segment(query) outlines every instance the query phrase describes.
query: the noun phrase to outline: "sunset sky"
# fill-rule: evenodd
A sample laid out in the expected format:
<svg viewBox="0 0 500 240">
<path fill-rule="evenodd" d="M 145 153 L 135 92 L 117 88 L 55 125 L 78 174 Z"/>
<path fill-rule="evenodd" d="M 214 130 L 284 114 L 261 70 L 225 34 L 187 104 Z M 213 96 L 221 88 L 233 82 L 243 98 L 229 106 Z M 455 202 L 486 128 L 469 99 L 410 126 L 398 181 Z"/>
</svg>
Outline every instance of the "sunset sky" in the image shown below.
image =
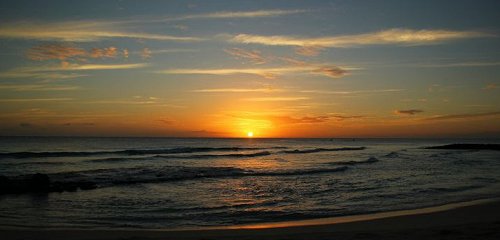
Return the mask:
<svg viewBox="0 0 500 240">
<path fill-rule="evenodd" d="M 208 1 L 17 1 L 0 2 L 0 135 L 99 136 L 232 137 L 246 137 L 248 132 L 253 132 L 255 137 L 490 137 L 500 135 L 500 1 Z"/>
</svg>

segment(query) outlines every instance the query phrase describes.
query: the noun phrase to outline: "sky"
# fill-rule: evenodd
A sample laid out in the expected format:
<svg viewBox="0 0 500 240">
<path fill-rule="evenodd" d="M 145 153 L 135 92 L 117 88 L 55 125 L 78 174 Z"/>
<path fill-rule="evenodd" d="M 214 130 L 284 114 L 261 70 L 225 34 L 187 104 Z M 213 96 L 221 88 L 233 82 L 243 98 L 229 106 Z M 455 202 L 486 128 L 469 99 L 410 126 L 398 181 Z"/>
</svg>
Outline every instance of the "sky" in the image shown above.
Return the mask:
<svg viewBox="0 0 500 240">
<path fill-rule="evenodd" d="M 496 137 L 500 136 L 500 1 L 395 1 L 236 1 L 232 0 L 194 1 L 7 1 L 0 2 L 0 136 L 142 136 L 165 137 L 246 137 L 250 131 L 256 137 Z"/>
</svg>

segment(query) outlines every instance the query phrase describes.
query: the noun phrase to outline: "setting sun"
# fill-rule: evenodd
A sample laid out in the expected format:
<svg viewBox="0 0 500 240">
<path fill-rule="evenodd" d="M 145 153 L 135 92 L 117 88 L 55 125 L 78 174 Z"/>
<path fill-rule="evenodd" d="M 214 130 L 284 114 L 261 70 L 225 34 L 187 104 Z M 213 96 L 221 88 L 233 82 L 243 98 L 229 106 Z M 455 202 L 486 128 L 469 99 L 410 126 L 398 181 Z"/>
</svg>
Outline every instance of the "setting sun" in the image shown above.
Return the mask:
<svg viewBox="0 0 500 240">
<path fill-rule="evenodd" d="M 247 137 L 251 137 L 250 138 L 254 136 L 254 133 L 252 132 L 247 132 Z"/>
</svg>

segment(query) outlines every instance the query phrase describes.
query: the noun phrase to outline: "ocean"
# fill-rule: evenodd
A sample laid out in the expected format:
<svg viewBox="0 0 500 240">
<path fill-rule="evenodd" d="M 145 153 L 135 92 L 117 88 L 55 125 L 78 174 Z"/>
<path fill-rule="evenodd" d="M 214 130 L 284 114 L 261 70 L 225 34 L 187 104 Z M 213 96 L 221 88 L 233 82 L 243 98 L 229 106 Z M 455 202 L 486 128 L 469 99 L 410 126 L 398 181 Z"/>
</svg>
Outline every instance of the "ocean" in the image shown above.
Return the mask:
<svg viewBox="0 0 500 240">
<path fill-rule="evenodd" d="M 16 193 L 0 194 L 0 227 L 91 229 L 167 229 L 212 227 L 321 218 L 420 208 L 479 199 L 498 197 L 500 192 L 500 151 L 478 150 L 428 149 L 424 147 L 456 143 L 500 143 L 500 140 L 428 139 L 257 139 L 159 138 L 21 137 L 0 137 L 0 175 L 9 178 L 17 178 L 36 173 L 46 174 L 52 183 L 65 184 L 84 182 L 93 184 L 90 188 L 53 191 L 46 193 Z"/>
</svg>

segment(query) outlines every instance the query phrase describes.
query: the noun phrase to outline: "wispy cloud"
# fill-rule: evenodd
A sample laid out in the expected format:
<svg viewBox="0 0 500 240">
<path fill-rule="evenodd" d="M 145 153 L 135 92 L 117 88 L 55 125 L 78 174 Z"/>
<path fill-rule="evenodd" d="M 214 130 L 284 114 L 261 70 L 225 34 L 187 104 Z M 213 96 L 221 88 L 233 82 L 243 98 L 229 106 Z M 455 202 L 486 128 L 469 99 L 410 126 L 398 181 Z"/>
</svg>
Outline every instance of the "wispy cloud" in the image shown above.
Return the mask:
<svg viewBox="0 0 500 240">
<path fill-rule="evenodd" d="M 496 111 L 498 112 L 494 112 L 474 113 L 458 114 L 444 115 L 440 115 L 427 118 L 423 119 L 426 120 L 430 121 L 441 120 L 457 120 L 470 119 L 488 117 L 493 117 L 500 116 L 500 111 Z"/>
<path fill-rule="evenodd" d="M 326 114 L 328 115 L 308 116 L 301 117 L 287 116 L 273 116 L 267 117 L 275 123 L 286 124 L 313 124 L 324 123 L 332 121 L 337 121 L 350 120 L 362 118 L 365 116 L 357 115 L 353 115 L 333 114 Z"/>
<path fill-rule="evenodd" d="M 218 89 L 202 89 L 194 90 L 191 92 L 206 93 L 245 93 L 260 92 L 264 93 L 273 92 L 278 92 L 282 91 L 281 89 L 263 88 L 220 88 Z"/>
<path fill-rule="evenodd" d="M 245 34 L 239 34 L 234 36 L 229 39 L 230 42 L 279 46 L 314 47 L 324 48 L 328 47 L 332 48 L 343 48 L 367 45 L 395 44 L 402 45 L 420 45 L 433 44 L 453 40 L 472 38 L 489 37 L 494 35 L 485 32 L 473 31 L 436 30 L 392 29 L 375 32 L 362 34 L 333 36 L 313 38 L 286 36 L 269 36 Z"/>
<path fill-rule="evenodd" d="M 335 66 L 331 66 L 329 67 L 320 67 L 312 71 L 316 73 L 317 73 L 333 78 L 339 78 L 344 76 L 348 74 L 348 71 L 339 67 Z"/>
<path fill-rule="evenodd" d="M 44 40 L 69 41 L 72 42 L 88 42 L 111 38 L 128 38 L 153 40 L 189 42 L 202 40 L 204 39 L 193 37 L 186 37 L 157 34 L 152 34 L 123 30 L 119 30 L 124 28 L 123 24 L 118 22 L 94 21 L 75 21 L 71 22 L 54 23 L 30 22 L 5 23 L 0 26 L 0 38 L 16 38 L 21 39 Z"/>
<path fill-rule="evenodd" d="M 405 89 L 376 89 L 372 90 L 364 90 L 344 91 L 338 91 L 318 90 L 301 90 L 298 92 L 303 93 L 324 94 L 341 95 L 352 95 L 363 94 L 382 93 L 388 93 L 405 91 Z"/>
<path fill-rule="evenodd" d="M 64 91 L 77 90 L 81 88 L 77 86 L 72 86 L 56 85 L 56 86 L 40 84 L 25 84 L 21 85 L 15 84 L 3 84 L 5 85 L 0 85 L 0 89 L 4 89 L 16 91 Z"/>
<path fill-rule="evenodd" d="M 325 47 L 315 46 L 299 46 L 295 48 L 295 53 L 305 56 L 316 56 L 320 54 L 320 53 L 324 48 Z"/>
<path fill-rule="evenodd" d="M 152 54 L 151 50 L 148 48 L 144 48 L 141 52 L 140 54 L 143 59 L 146 59 L 151 58 Z"/>
<path fill-rule="evenodd" d="M 493 83 L 489 83 L 491 84 L 487 84 L 483 89 L 484 90 L 493 90 L 498 88 L 497 84 Z"/>
<path fill-rule="evenodd" d="M 424 112 L 423 110 L 417 109 L 410 109 L 406 110 L 395 110 L 394 113 L 400 115 L 413 115 Z"/>
<path fill-rule="evenodd" d="M 0 102 L 44 102 L 61 101 L 69 101 L 74 100 L 71 98 L 12 98 L 8 99 L 0 99 Z"/>
<path fill-rule="evenodd" d="M 101 100 L 89 101 L 85 103 L 96 104 L 114 104 L 135 105 L 155 105 L 159 104 L 159 98 L 151 96 L 147 97 L 148 96 L 133 96 L 132 98 L 128 99 L 121 99 Z"/>
<path fill-rule="evenodd" d="M 310 98 L 306 97 L 258 97 L 254 98 L 249 98 L 243 99 L 247 101 L 263 102 L 267 102 L 286 101 L 296 101 L 307 100 Z"/>
<path fill-rule="evenodd" d="M 77 78 L 87 76 L 82 74 L 68 73 L 69 74 L 64 73 L 44 72 L 38 71 L 37 67 L 33 69 L 25 68 L 17 68 L 15 69 L 9 70 L 4 72 L 0 72 L 0 78 L 31 78 L 47 80 L 60 80 Z"/>
<path fill-rule="evenodd" d="M 43 44 L 31 48 L 27 50 L 26 55 L 27 59 L 39 61 L 56 59 L 59 60 L 65 60 L 69 58 L 80 57 L 86 56 L 88 54 L 86 50 L 77 47 L 72 45 L 66 44 Z"/>
<path fill-rule="evenodd" d="M 275 123 L 286 124 L 314 124 L 327 122 L 331 119 L 330 118 L 329 116 L 306 116 L 302 117 L 284 116 L 271 116 L 273 117 L 268 117 L 271 121 Z"/>
<path fill-rule="evenodd" d="M 239 48 L 233 48 L 229 49 L 224 49 L 225 52 L 237 58 L 241 59 L 250 60 L 252 63 L 257 64 L 262 64 L 267 63 L 265 59 L 262 55 L 260 51 L 254 50 L 247 50 Z"/>
<path fill-rule="evenodd" d="M 175 17 L 160 19 L 155 20 L 158 21 L 173 21 L 180 20 L 201 19 L 219 19 L 242 18 L 253 18 L 272 17 L 276 17 L 286 15 L 297 14 L 301 13 L 310 12 L 310 10 L 298 9 L 285 10 L 277 9 L 272 10 L 267 10 L 245 11 L 224 11 L 218 12 L 197 14 L 187 15 Z"/>
<path fill-rule="evenodd" d="M 159 71 L 159 73 L 168 74 L 198 74 L 221 75 L 244 74 L 249 74 L 258 75 L 269 79 L 275 78 L 280 75 L 295 73 L 309 73 L 325 75 L 329 77 L 336 78 L 346 75 L 348 70 L 357 68 L 344 67 L 332 66 L 328 67 L 310 66 L 288 66 L 290 67 L 268 68 L 239 68 L 217 69 L 170 69 Z"/>
<path fill-rule="evenodd" d="M 65 64 L 57 65 L 34 66 L 30 67 L 22 67 L 9 70 L 4 72 L 0 72 L 0 78 L 25 78 L 48 79 L 64 79 L 81 77 L 86 75 L 69 73 L 71 74 L 55 73 L 58 72 L 79 71 L 92 70 L 112 70 L 125 69 L 142 68 L 148 65 L 144 63 L 128 64 L 71 64 L 66 62 L 62 62 Z"/>
<path fill-rule="evenodd" d="M 169 49 L 153 49 L 151 50 L 153 54 L 161 54 L 174 53 L 191 52 L 196 52 L 200 51 L 197 49 L 179 48 L 171 48 Z"/>
<path fill-rule="evenodd" d="M 445 68 L 448 67 L 485 67 L 496 66 L 500 66 L 500 62 L 459 62 L 457 63 L 452 63 L 432 64 L 426 64 L 420 65 L 418 66 L 427 67 Z"/>
<path fill-rule="evenodd" d="M 118 55 L 119 49 L 113 46 L 104 48 L 93 48 L 89 51 L 78 47 L 72 44 L 62 43 L 55 43 L 51 44 L 42 44 L 28 49 L 26 53 L 26 57 L 31 60 L 41 61 L 48 60 L 59 60 L 64 61 L 70 59 L 74 59 L 84 61 L 88 58 L 114 58 Z M 128 57 L 128 50 L 123 50 L 127 52 Z"/>
</svg>

